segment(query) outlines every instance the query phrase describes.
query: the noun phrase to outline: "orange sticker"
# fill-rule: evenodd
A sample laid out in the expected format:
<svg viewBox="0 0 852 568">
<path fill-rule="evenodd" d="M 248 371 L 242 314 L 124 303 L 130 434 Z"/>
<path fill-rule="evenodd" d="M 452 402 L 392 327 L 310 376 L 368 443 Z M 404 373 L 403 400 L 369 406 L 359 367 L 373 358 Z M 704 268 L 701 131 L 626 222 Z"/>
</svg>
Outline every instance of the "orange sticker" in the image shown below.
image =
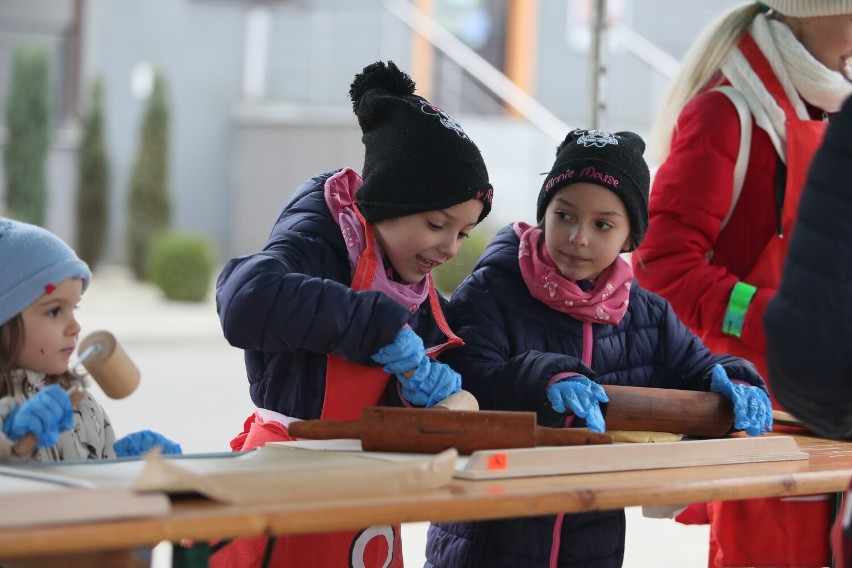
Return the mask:
<svg viewBox="0 0 852 568">
<path fill-rule="evenodd" d="M 497 453 L 489 456 L 487 464 L 487 469 L 491 471 L 494 470 L 505 470 L 507 467 L 507 455 L 504 453 Z"/>
</svg>

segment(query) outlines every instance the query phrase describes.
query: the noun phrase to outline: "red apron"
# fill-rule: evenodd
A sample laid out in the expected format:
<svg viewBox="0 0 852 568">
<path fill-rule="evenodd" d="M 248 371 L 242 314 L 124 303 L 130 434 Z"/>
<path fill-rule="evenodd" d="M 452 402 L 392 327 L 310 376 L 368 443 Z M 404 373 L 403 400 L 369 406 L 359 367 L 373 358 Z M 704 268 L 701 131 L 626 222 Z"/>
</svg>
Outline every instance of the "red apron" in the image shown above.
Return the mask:
<svg viewBox="0 0 852 568">
<path fill-rule="evenodd" d="M 711 525 L 709 566 L 774 566 L 821 567 L 829 564 L 828 538 L 830 514 L 830 502 L 827 496 L 813 496 L 795 500 L 772 498 L 707 503 L 707 515 Z M 778 289 L 791 235 L 796 219 L 800 198 L 810 163 L 823 138 L 827 125 L 824 121 L 800 120 L 764 56 L 750 35 L 746 33 L 738 46 L 769 92 L 786 114 L 787 162 L 787 178 L 782 213 L 783 238 L 775 235 L 764 249 L 751 271 L 743 280 L 759 288 Z M 745 347 L 740 340 L 714 331 L 703 334 L 702 339 L 713 352 L 733 354 L 754 362 L 763 378 L 768 380 L 765 352 Z"/>
<path fill-rule="evenodd" d="M 386 525 L 357 530 L 305 535 L 283 536 L 275 539 L 269 563 L 269 567 L 356 568 L 403 568 L 403 559 L 399 525 Z M 325 392 L 321 416 L 325 419 L 350 420 L 360 419 L 363 407 L 382 405 L 389 377 L 380 367 L 369 367 L 350 362 L 334 355 L 328 355 Z M 269 539 L 265 537 L 234 539 L 211 557 L 210 566 L 216 568 L 252 568 L 261 566 Z M 263 422 L 254 415 L 247 420 L 245 431 L 231 443 L 233 450 L 248 450 L 272 441 L 293 441 L 285 427 L 275 422 Z M 356 207 L 356 213 L 364 228 L 366 245 L 361 255 L 350 287 L 355 290 L 370 290 L 373 282 L 378 264 L 372 227 L 366 222 Z M 427 351 L 431 357 L 448 348 L 464 344 L 450 329 L 443 314 L 433 282 L 429 277 L 429 300 L 433 317 L 448 341 Z"/>
</svg>

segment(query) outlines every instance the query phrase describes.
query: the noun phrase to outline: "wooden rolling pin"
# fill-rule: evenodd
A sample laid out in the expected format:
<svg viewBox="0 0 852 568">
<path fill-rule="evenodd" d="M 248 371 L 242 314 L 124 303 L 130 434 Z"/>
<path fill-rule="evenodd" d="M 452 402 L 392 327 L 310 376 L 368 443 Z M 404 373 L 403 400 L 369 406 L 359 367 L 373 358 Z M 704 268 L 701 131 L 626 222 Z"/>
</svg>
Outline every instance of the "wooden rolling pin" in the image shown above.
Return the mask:
<svg viewBox="0 0 852 568">
<path fill-rule="evenodd" d="M 542 446 L 597 444 L 612 444 L 612 436 L 577 428 L 549 428 L 538 426 L 534 412 L 472 411 L 460 410 L 377 407 L 368 407 L 363 410 L 361 419 L 353 421 L 321 420 L 309 420 L 293 422 L 288 427 L 290 434 L 298 438 L 319 439 L 335 439 L 339 438 L 360 439 L 363 450 L 384 452 L 436 453 L 454 447 L 463 456 L 478 450 L 521 448 Z"/>
<path fill-rule="evenodd" d="M 710 437 L 721 437 L 730 431 L 734 419 L 732 403 L 722 395 L 710 392 L 609 385 L 602 385 L 610 401 L 601 405 L 607 430 L 667 432 L 691 436 Z"/>
</svg>

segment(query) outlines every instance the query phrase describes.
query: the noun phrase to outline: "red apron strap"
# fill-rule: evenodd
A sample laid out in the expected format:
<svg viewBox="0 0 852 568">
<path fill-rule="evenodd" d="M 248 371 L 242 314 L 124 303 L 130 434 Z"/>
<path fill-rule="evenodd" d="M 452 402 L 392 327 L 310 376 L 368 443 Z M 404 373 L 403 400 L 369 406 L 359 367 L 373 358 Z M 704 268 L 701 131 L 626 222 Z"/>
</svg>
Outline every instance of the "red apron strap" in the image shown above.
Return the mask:
<svg viewBox="0 0 852 568">
<path fill-rule="evenodd" d="M 353 203 L 352 208 L 365 231 L 365 248 L 360 257 L 350 287 L 355 290 L 369 290 L 372 284 L 378 264 L 374 246 L 375 240 L 374 233 L 371 225 L 367 223 L 357 206 Z"/>
<path fill-rule="evenodd" d="M 771 95 L 784 112 L 787 120 L 793 120 L 799 118 L 783 87 L 777 78 L 768 61 L 750 34 L 746 32 L 741 39 L 738 47 L 761 81 Z"/>
<path fill-rule="evenodd" d="M 443 313 L 435 286 L 430 273 L 429 277 L 429 297 L 432 314 L 440 330 L 449 340 L 439 345 L 426 350 L 427 354 L 432 357 L 436 357 L 446 349 L 458 347 L 464 345 L 463 340 L 456 335 L 449 326 Z"/>
</svg>

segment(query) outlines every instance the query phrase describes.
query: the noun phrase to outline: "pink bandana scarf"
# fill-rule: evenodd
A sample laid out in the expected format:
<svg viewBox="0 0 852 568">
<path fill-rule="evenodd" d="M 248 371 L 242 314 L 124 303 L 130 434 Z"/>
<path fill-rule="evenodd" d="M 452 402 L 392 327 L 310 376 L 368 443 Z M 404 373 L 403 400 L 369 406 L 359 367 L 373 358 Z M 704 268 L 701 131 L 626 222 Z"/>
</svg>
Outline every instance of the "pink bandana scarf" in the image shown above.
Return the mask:
<svg viewBox="0 0 852 568">
<path fill-rule="evenodd" d="M 632 267 L 623 258 L 619 257 L 599 275 L 592 290 L 584 291 L 573 281 L 566 278 L 559 272 L 547 251 L 543 232 L 539 227 L 517 222 L 512 226 L 520 238 L 518 258 L 522 276 L 532 296 L 552 309 L 565 313 L 581 321 L 617 325 L 621 320 L 628 307 L 630 289 L 633 277 Z"/>
<path fill-rule="evenodd" d="M 345 168 L 326 180 L 324 188 L 325 199 L 333 217 L 339 225 L 346 245 L 353 277 L 361 254 L 366 246 L 365 231 L 353 208 L 356 190 L 364 183 L 362 179 L 353 169 Z M 430 274 L 417 284 L 408 284 L 395 282 L 387 277 L 387 271 L 383 264 L 383 257 L 377 243 L 374 244 L 378 261 L 375 275 L 370 289 L 383 292 L 398 303 L 414 313 L 428 297 Z"/>
</svg>

